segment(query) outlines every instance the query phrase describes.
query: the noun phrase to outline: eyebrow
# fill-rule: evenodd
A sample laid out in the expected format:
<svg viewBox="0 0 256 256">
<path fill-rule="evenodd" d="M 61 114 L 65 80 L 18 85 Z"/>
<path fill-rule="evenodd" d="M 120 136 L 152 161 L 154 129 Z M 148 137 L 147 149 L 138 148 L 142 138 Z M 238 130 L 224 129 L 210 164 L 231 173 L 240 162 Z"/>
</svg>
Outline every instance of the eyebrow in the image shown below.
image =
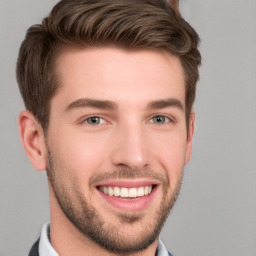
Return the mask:
<svg viewBox="0 0 256 256">
<path fill-rule="evenodd" d="M 68 111 L 79 108 L 94 108 L 112 110 L 117 110 L 118 106 L 115 102 L 107 100 L 100 100 L 84 98 L 83 98 L 76 100 L 71 103 L 67 106 L 65 110 Z M 174 98 L 169 98 L 171 99 L 157 100 L 149 103 L 147 106 L 148 109 L 160 109 L 170 107 L 175 107 L 181 109 L 179 110 L 184 110 L 183 104 L 178 100 Z"/>
<path fill-rule="evenodd" d="M 149 103 L 147 107 L 150 109 L 160 109 L 170 107 L 175 107 L 181 110 L 184 110 L 183 104 L 179 100 L 174 98 L 169 98 L 171 99 L 157 100 Z"/>
<path fill-rule="evenodd" d="M 76 100 L 68 105 L 66 108 L 66 111 L 69 111 L 73 109 L 82 108 L 89 108 L 89 107 L 93 108 L 104 109 L 115 110 L 118 108 L 116 103 L 113 102 L 108 100 L 98 100 L 85 98 L 81 98 L 81 99 Z"/>
</svg>

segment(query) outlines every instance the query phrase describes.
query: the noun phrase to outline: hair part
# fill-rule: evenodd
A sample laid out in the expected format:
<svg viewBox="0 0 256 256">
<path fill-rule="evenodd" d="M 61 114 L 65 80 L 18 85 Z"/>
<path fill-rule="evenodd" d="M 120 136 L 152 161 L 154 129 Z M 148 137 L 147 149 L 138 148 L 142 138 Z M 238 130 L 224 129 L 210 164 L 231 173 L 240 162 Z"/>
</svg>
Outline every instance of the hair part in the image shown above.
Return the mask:
<svg viewBox="0 0 256 256">
<path fill-rule="evenodd" d="M 199 73 L 198 68 L 201 63 L 201 57 L 198 50 L 199 38 L 194 29 L 183 19 L 182 19 L 178 10 L 178 1 L 154 0 L 98 0 L 63 0 L 55 5 L 49 16 L 43 19 L 42 24 L 34 25 L 29 28 L 20 49 L 17 65 L 17 79 L 22 97 L 26 108 L 34 114 L 45 130 L 47 129 L 49 121 L 50 107 L 50 102 L 52 98 L 56 93 L 59 87 L 55 70 L 55 63 L 59 52 L 63 45 L 71 45 L 87 47 L 107 46 L 111 45 L 129 50 L 142 49 L 158 49 L 165 50 L 179 57 L 185 74 L 185 102 L 187 125 L 195 98 L 196 88 L 196 84 L 199 78 Z"/>
</svg>

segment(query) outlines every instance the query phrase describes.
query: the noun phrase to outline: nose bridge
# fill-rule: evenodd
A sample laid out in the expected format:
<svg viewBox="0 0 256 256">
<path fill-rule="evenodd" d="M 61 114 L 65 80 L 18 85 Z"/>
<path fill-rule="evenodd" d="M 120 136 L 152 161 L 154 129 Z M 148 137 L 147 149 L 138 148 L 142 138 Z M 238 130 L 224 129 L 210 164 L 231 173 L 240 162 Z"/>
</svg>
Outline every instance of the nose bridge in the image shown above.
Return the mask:
<svg viewBox="0 0 256 256">
<path fill-rule="evenodd" d="M 149 163 L 149 159 L 146 134 L 144 130 L 143 124 L 136 122 L 129 122 L 131 123 L 121 125 L 118 129 L 116 134 L 117 138 L 116 143 L 112 156 L 112 160 L 114 165 L 125 166 L 133 169 L 140 168 L 145 168 Z"/>
</svg>

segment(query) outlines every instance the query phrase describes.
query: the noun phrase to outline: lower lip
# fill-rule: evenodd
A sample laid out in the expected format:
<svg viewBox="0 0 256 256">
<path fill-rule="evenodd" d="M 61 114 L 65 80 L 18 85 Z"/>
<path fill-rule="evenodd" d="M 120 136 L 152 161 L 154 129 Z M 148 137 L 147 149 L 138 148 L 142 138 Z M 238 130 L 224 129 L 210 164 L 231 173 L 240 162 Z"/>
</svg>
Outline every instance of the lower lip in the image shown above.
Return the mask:
<svg viewBox="0 0 256 256">
<path fill-rule="evenodd" d="M 104 193 L 99 190 L 98 191 L 102 198 L 111 206 L 117 209 L 127 211 L 141 211 L 145 210 L 152 204 L 154 196 L 155 195 L 157 190 L 157 186 L 155 186 L 151 193 L 146 196 L 134 198 L 135 199 L 126 199 L 119 197 L 110 196 Z"/>
</svg>

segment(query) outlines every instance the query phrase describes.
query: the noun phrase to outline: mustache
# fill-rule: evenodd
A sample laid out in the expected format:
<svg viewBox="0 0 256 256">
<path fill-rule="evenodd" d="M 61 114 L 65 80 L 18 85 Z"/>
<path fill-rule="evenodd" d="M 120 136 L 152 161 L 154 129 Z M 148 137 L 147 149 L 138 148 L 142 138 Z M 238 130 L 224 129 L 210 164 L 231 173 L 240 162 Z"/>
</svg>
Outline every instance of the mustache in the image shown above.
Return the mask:
<svg viewBox="0 0 256 256">
<path fill-rule="evenodd" d="M 164 173 L 159 173 L 155 171 L 148 169 L 133 169 L 125 167 L 114 170 L 115 171 L 110 172 L 101 172 L 97 173 L 90 178 L 89 183 L 92 186 L 96 185 L 107 180 L 114 179 L 124 179 L 147 178 L 156 180 L 164 185 L 169 185 L 169 180 L 168 176 Z"/>
</svg>

